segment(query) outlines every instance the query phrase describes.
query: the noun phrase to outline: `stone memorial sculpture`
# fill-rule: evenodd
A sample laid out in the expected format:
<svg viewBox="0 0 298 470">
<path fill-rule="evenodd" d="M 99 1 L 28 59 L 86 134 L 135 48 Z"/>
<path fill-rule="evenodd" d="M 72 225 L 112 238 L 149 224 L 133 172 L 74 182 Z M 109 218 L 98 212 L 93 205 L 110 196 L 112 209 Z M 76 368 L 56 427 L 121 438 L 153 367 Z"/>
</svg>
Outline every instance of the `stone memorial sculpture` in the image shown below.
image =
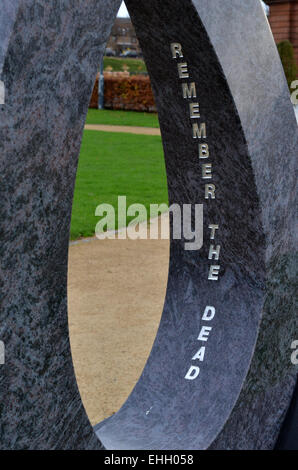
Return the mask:
<svg viewBox="0 0 298 470">
<path fill-rule="evenodd" d="M 67 264 L 70 220 L 77 163 L 84 123 L 96 72 L 120 4 L 119 0 L 62 0 L 58 2 L 27 0 L 2 0 L 0 16 L 0 79 L 5 87 L 5 103 L 0 105 L 1 277 L 0 339 L 5 348 L 5 363 L 0 366 L 0 449 L 230 449 L 266 449 L 295 447 L 297 366 L 291 363 L 291 342 L 297 338 L 297 315 L 294 309 L 297 232 L 295 227 L 297 127 L 282 68 L 265 13 L 259 0 L 127 0 L 127 5 L 141 45 L 150 76 L 158 110 L 166 163 L 170 204 L 204 204 L 204 245 L 199 251 L 184 251 L 184 240 L 172 239 L 167 293 L 160 325 L 149 359 L 139 380 L 127 401 L 117 413 L 92 429 L 82 405 L 74 373 L 69 343 L 67 312 Z"/>
</svg>

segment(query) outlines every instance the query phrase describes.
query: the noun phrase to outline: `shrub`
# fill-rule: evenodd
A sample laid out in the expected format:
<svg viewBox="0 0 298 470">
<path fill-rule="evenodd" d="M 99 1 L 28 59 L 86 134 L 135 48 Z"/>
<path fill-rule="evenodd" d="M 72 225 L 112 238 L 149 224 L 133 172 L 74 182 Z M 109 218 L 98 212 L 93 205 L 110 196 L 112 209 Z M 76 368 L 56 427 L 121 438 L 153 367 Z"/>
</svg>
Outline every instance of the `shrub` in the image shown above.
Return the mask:
<svg viewBox="0 0 298 470">
<path fill-rule="evenodd" d="M 293 46 L 290 41 L 286 40 L 284 40 L 277 45 L 278 50 L 284 70 L 289 87 L 290 88 L 291 83 L 296 79 L 297 73 L 297 66 L 295 61 L 294 50 Z"/>
</svg>

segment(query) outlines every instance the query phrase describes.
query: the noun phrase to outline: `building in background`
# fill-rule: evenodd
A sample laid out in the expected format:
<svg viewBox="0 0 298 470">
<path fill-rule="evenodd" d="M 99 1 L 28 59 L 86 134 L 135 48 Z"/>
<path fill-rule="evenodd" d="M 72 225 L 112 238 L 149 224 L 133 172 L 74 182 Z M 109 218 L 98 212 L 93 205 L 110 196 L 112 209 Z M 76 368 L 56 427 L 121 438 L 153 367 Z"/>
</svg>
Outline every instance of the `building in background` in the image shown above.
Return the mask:
<svg viewBox="0 0 298 470">
<path fill-rule="evenodd" d="M 285 40 L 289 40 L 293 45 L 296 62 L 298 65 L 298 0 L 265 0 L 265 2 L 270 8 L 268 19 L 273 33 L 274 38 L 276 43 L 278 43 Z"/>
<path fill-rule="evenodd" d="M 111 33 L 107 46 L 107 48 L 113 50 L 116 54 L 118 56 L 123 52 L 127 50 L 134 51 L 139 57 L 142 53 L 138 40 L 136 36 L 135 30 L 129 17 L 117 17 L 113 27 Z"/>
</svg>

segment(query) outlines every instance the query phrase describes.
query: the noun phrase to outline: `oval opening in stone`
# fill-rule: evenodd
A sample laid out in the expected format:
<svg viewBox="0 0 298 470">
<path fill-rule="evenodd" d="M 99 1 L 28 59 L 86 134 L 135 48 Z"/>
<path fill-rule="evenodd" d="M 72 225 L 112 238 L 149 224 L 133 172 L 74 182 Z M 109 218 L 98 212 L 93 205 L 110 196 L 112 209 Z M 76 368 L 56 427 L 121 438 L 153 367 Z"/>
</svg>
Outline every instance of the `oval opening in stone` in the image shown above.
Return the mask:
<svg viewBox="0 0 298 470">
<path fill-rule="evenodd" d="M 169 239 L 159 239 L 146 239 L 130 240 L 109 239 L 101 240 L 94 238 L 95 227 L 100 218 L 94 216 L 97 205 L 105 203 L 112 205 L 116 211 L 116 230 L 118 214 L 117 196 L 127 196 L 127 207 L 134 203 L 143 203 L 150 218 L 149 204 L 168 204 L 166 176 L 161 138 L 158 134 L 158 119 L 156 113 L 127 111 L 89 109 L 80 154 L 73 205 L 68 271 L 68 303 L 70 338 L 74 366 L 81 397 L 90 421 L 94 425 L 115 413 L 127 398 L 140 376 L 150 352 L 157 330 L 164 302 L 168 274 L 169 254 Z M 110 66 L 122 60 L 125 71 L 127 63 L 138 72 L 142 60 L 104 57 L 104 69 L 110 70 L 105 76 L 105 87 L 109 87 L 109 76 L 116 79 Z M 131 133 L 112 127 L 130 124 Z M 124 23 L 126 28 L 129 23 L 118 18 L 113 31 Z M 144 126 L 144 134 L 137 134 L 140 126 Z M 142 225 L 142 232 L 146 232 L 146 220 Z M 95 104 L 98 97 L 95 92 Z M 103 131 L 101 125 L 106 126 Z"/>
</svg>

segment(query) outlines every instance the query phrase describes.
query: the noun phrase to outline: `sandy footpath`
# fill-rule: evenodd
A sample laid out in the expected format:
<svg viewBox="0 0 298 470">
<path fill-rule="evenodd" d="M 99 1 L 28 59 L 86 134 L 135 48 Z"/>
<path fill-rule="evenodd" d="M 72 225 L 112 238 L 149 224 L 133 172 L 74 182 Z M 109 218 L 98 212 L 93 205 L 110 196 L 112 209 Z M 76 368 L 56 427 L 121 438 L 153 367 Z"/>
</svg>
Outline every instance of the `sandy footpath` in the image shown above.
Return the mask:
<svg viewBox="0 0 298 470">
<path fill-rule="evenodd" d="M 161 133 L 159 128 L 153 128 L 137 126 L 108 125 L 96 124 L 86 124 L 85 127 L 86 130 L 90 130 L 110 132 L 127 133 L 139 134 L 144 135 L 156 135 L 160 137 Z"/>
<path fill-rule="evenodd" d="M 160 319 L 164 301 L 168 270 L 169 240 L 99 240 L 95 239 L 87 242 L 82 241 L 71 245 L 69 251 L 69 266 L 68 291 L 70 339 L 76 375 L 82 399 L 90 420 L 93 425 L 117 411 L 126 399 L 141 373 L 153 343 Z"/>
</svg>

